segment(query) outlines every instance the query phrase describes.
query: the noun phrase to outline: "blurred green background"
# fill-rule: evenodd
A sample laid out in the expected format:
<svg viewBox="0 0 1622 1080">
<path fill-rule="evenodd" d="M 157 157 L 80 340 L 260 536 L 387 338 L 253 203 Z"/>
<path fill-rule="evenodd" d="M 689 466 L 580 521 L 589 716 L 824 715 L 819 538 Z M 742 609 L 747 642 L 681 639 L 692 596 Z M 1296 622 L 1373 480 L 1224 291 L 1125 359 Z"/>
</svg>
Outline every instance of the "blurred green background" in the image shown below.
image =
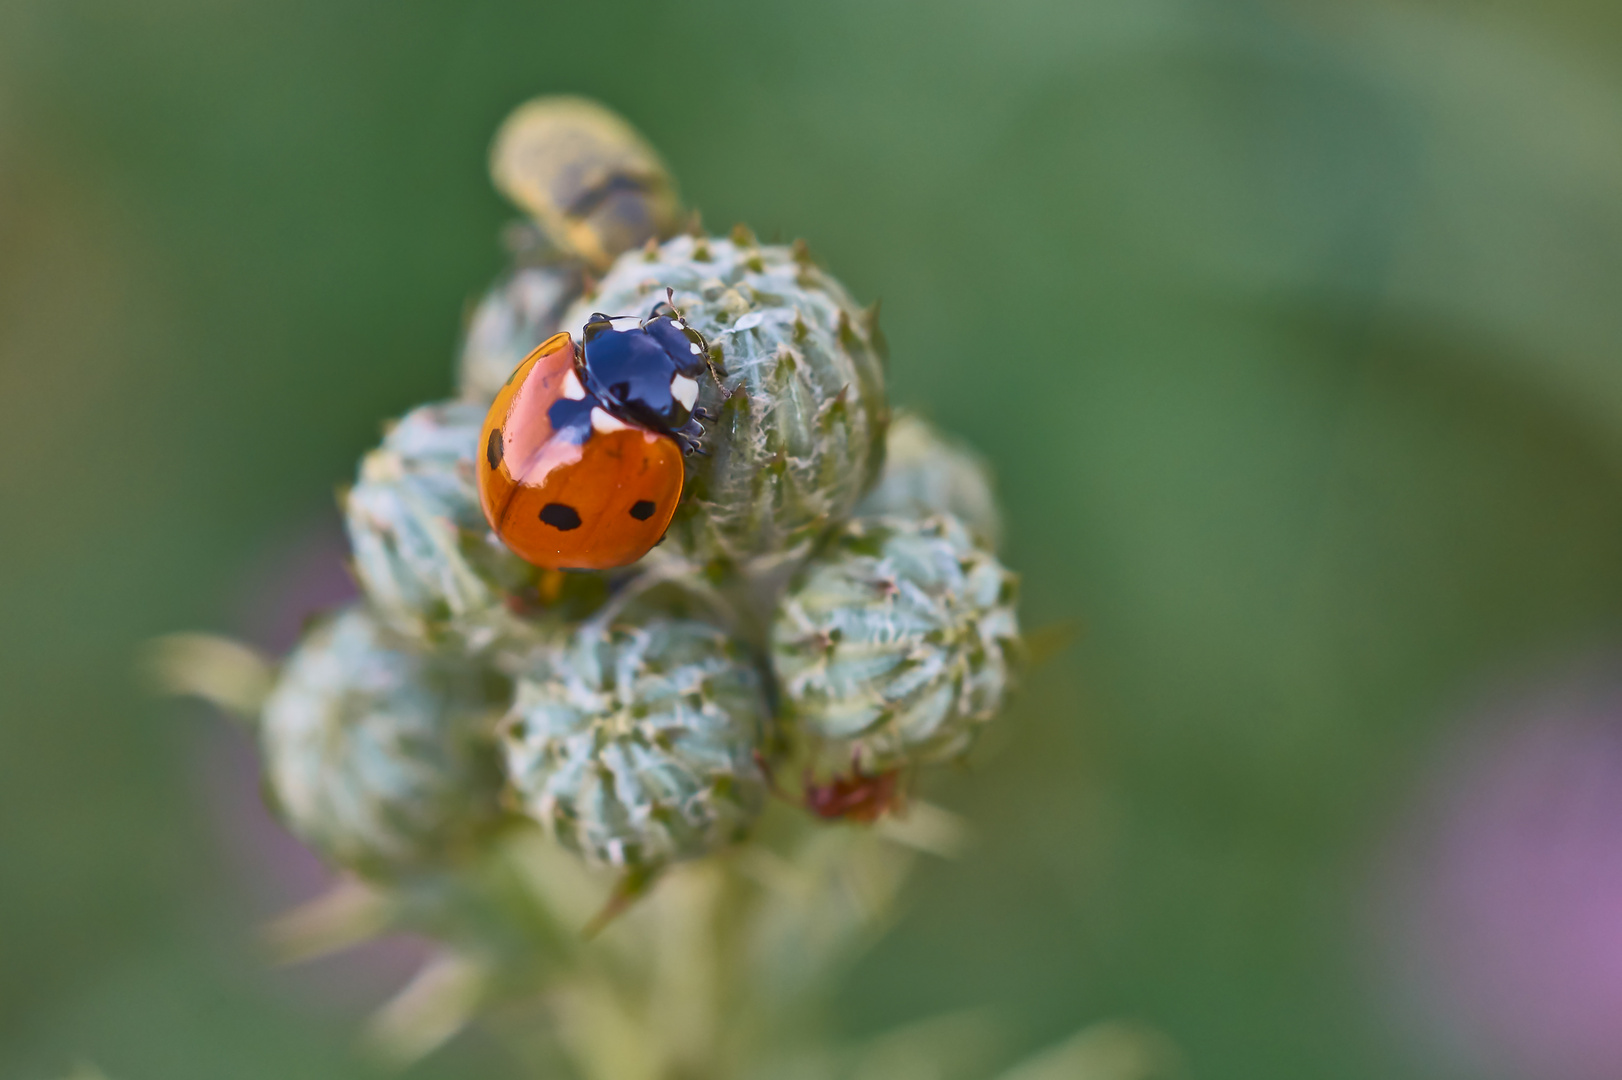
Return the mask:
<svg viewBox="0 0 1622 1080">
<path fill-rule="evenodd" d="M 900 929 L 865 962 L 840 1001 L 841 1027 L 855 1035 L 953 1008 L 991 1004 L 1008 1020 L 1012 1050 L 1039 1046 L 1098 1016 L 1137 1016 L 1170 1034 L 1199 1078 L 1292 1080 L 1452 1075 L 1401 1023 L 1368 945 L 1371 870 L 1455 708 L 1478 687 L 1615 639 L 1622 586 L 1622 11 L 1598 0 L 1320 5 L 1169 0 L 572 4 L 6 0 L 0 27 L 0 1075 L 45 1080 L 88 1058 L 119 1080 L 372 1076 L 349 1049 L 354 1013 L 318 1007 L 263 970 L 246 890 L 212 823 L 205 778 L 218 719 L 145 697 L 131 668 L 139 641 L 176 628 L 232 628 L 254 570 L 320 522 L 383 418 L 447 393 L 463 305 L 503 264 L 496 232 L 509 215 L 484 176 L 486 142 L 509 107 L 540 91 L 597 95 L 650 134 L 713 229 L 747 221 L 766 239 L 799 237 L 864 300 L 883 298 L 894 397 L 970 438 L 996 462 L 1010 518 L 1008 560 L 1025 575 L 1027 625 L 1080 619 L 1085 636 L 1034 676 L 994 747 L 934 794 L 975 821 L 980 841 L 965 859 L 926 868 Z M 499 1055 L 468 1037 L 411 1074 L 503 1077 Z"/>
</svg>

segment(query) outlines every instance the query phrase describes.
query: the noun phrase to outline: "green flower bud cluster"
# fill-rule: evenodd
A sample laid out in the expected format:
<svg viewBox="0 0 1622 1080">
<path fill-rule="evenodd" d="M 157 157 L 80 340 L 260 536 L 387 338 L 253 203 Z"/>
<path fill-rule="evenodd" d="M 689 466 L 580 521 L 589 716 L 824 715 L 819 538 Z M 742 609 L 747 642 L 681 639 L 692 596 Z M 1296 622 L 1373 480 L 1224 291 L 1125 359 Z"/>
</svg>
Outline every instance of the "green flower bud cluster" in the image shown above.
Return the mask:
<svg viewBox="0 0 1622 1080">
<path fill-rule="evenodd" d="M 459 400 L 416 408 L 390 428 L 342 500 L 364 602 L 314 629 L 286 664 L 260 718 L 271 791 L 293 829 L 335 860 L 376 876 L 456 857 L 502 820 L 533 822 L 589 861 L 643 874 L 744 838 L 772 791 L 807 764 L 846 793 L 881 774 L 885 783 L 862 793 L 862 820 L 882 815 L 898 775 L 963 754 L 1006 699 L 1016 627 L 1013 577 L 996 559 L 999 518 L 985 463 L 914 416 L 891 423 L 876 319 L 798 246 L 761 245 L 743 228 L 726 238 L 676 234 L 676 189 L 651 149 L 613 115 L 571 99 L 525 105 L 499 135 L 492 162 L 498 185 L 529 213 L 528 244 L 473 312 L 461 354 Z M 666 294 L 710 344 L 714 378 L 700 387 L 705 453 L 687 458 L 684 493 L 666 541 L 636 565 L 604 573 L 540 571 L 516 558 L 487 527 L 476 490 L 477 437 L 489 401 L 528 351 L 560 328 L 576 334 L 591 311 L 646 315 Z"/>
</svg>

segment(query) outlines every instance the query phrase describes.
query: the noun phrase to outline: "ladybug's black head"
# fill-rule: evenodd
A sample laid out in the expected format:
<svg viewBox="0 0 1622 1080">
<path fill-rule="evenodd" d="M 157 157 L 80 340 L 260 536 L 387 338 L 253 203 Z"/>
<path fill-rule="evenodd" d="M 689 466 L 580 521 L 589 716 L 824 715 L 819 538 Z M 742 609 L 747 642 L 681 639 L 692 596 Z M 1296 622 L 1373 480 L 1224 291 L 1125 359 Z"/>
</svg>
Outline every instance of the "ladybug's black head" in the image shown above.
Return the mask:
<svg viewBox="0 0 1622 1080">
<path fill-rule="evenodd" d="M 603 333 L 611 331 L 613 327 L 613 317 L 600 312 L 595 312 L 590 315 L 583 328 L 582 333 L 583 340 L 588 342 Z"/>
</svg>

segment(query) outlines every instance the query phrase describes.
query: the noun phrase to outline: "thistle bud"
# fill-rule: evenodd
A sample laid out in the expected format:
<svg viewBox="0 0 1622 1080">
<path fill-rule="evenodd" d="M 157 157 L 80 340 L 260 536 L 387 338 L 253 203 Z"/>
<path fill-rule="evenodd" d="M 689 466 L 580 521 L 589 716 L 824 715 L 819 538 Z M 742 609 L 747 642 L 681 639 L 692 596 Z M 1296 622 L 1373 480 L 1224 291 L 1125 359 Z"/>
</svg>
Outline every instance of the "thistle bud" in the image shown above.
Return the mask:
<svg viewBox="0 0 1622 1080">
<path fill-rule="evenodd" d="M 994 551 L 1000 544 L 1002 524 L 989 468 L 977 452 L 959 440 L 940 432 L 917 415 L 897 412 L 887 435 L 885 464 L 877 484 L 859 504 L 855 514 L 864 517 L 886 516 L 919 519 L 938 514 L 951 514 L 964 524 L 979 543 Z"/>
<path fill-rule="evenodd" d="M 741 228 L 732 239 L 678 237 L 660 247 L 621 256 L 599 285 L 565 317 L 565 328 L 582 324 L 591 311 L 645 315 L 673 289 L 674 303 L 688 323 L 706 336 L 718 380 L 704 384 L 698 402 L 713 418 L 702 443 L 706 454 L 689 458 L 685 494 L 669 536 L 681 550 L 701 561 L 797 563 L 828 529 L 847 518 L 880 469 L 888 415 L 879 342 L 869 314 L 857 307 L 841 284 L 808 261 L 800 248 L 759 245 Z"/>
<path fill-rule="evenodd" d="M 492 535 L 477 499 L 473 455 L 486 409 L 481 403 L 454 402 L 418 407 L 390 429 L 381 446 L 363 458 L 357 482 L 343 500 L 356 575 L 379 614 L 398 630 L 426 638 L 454 631 L 476 649 L 485 646 L 509 625 L 508 599 L 521 590 L 532 594 L 537 571 L 508 550 Z"/>
<path fill-rule="evenodd" d="M 684 215 L 672 176 L 652 146 L 620 116 L 596 102 L 568 96 L 540 97 L 519 107 L 504 121 L 492 145 L 490 167 L 495 186 L 509 199 L 530 214 L 557 248 L 599 269 L 608 266 L 620 252 L 642 247 L 648 240 L 672 236 Z"/>
<path fill-rule="evenodd" d="M 766 786 L 755 757 L 768 713 L 759 676 L 742 649 L 719 630 L 699 622 L 653 614 L 636 623 L 606 627 L 588 622 L 571 640 L 541 652 L 518 685 L 513 706 L 499 730 L 511 785 L 522 807 L 567 846 L 596 862 L 631 868 L 654 868 L 670 861 L 699 856 L 742 836 L 763 807 Z"/>
<path fill-rule="evenodd" d="M 773 626 L 771 644 L 783 715 L 825 760 L 843 761 L 866 775 L 959 757 L 1001 706 L 1010 683 L 1009 649 L 1019 636 L 1015 611 L 1016 579 L 950 515 L 918 521 L 882 518 L 853 521 L 790 588 Z"/>
<path fill-rule="evenodd" d="M 311 630 L 287 662 L 262 709 L 259 729 L 268 785 L 280 814 L 295 833 L 335 862 L 370 875 L 386 875 L 447 858 L 470 845 L 499 818 L 500 773 L 490 731 L 505 701 L 506 686 L 463 658 L 425 650 L 390 635 L 364 607 L 353 607 Z"/>
<path fill-rule="evenodd" d="M 562 313 L 580 294 L 583 282 L 579 264 L 563 261 L 536 265 L 518 265 L 499 278 L 483 296 L 469 318 L 458 360 L 458 380 L 462 399 L 488 406 L 522 360 L 538 345 L 562 328 Z"/>
</svg>

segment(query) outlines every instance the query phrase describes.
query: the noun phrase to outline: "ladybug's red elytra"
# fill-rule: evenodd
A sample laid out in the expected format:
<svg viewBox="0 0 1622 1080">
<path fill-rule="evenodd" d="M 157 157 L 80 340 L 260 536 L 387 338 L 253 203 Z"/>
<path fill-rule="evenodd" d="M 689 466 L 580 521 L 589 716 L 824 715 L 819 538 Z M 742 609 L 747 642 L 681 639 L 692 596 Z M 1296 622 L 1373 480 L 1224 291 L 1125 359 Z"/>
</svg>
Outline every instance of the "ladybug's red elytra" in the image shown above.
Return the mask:
<svg viewBox="0 0 1622 1080">
<path fill-rule="evenodd" d="M 698 450 L 705 413 L 695 406 L 700 377 L 709 372 L 708 344 L 669 303 L 661 303 L 632 329 L 615 329 L 616 317 L 594 314 L 586 324 L 578 350 L 568 332 L 557 333 L 537 347 L 515 370 L 494 401 L 482 427 L 476 466 L 481 507 L 498 538 L 526 561 L 547 569 L 604 569 L 635 563 L 663 537 L 680 499 L 684 481 L 684 454 Z"/>
</svg>

